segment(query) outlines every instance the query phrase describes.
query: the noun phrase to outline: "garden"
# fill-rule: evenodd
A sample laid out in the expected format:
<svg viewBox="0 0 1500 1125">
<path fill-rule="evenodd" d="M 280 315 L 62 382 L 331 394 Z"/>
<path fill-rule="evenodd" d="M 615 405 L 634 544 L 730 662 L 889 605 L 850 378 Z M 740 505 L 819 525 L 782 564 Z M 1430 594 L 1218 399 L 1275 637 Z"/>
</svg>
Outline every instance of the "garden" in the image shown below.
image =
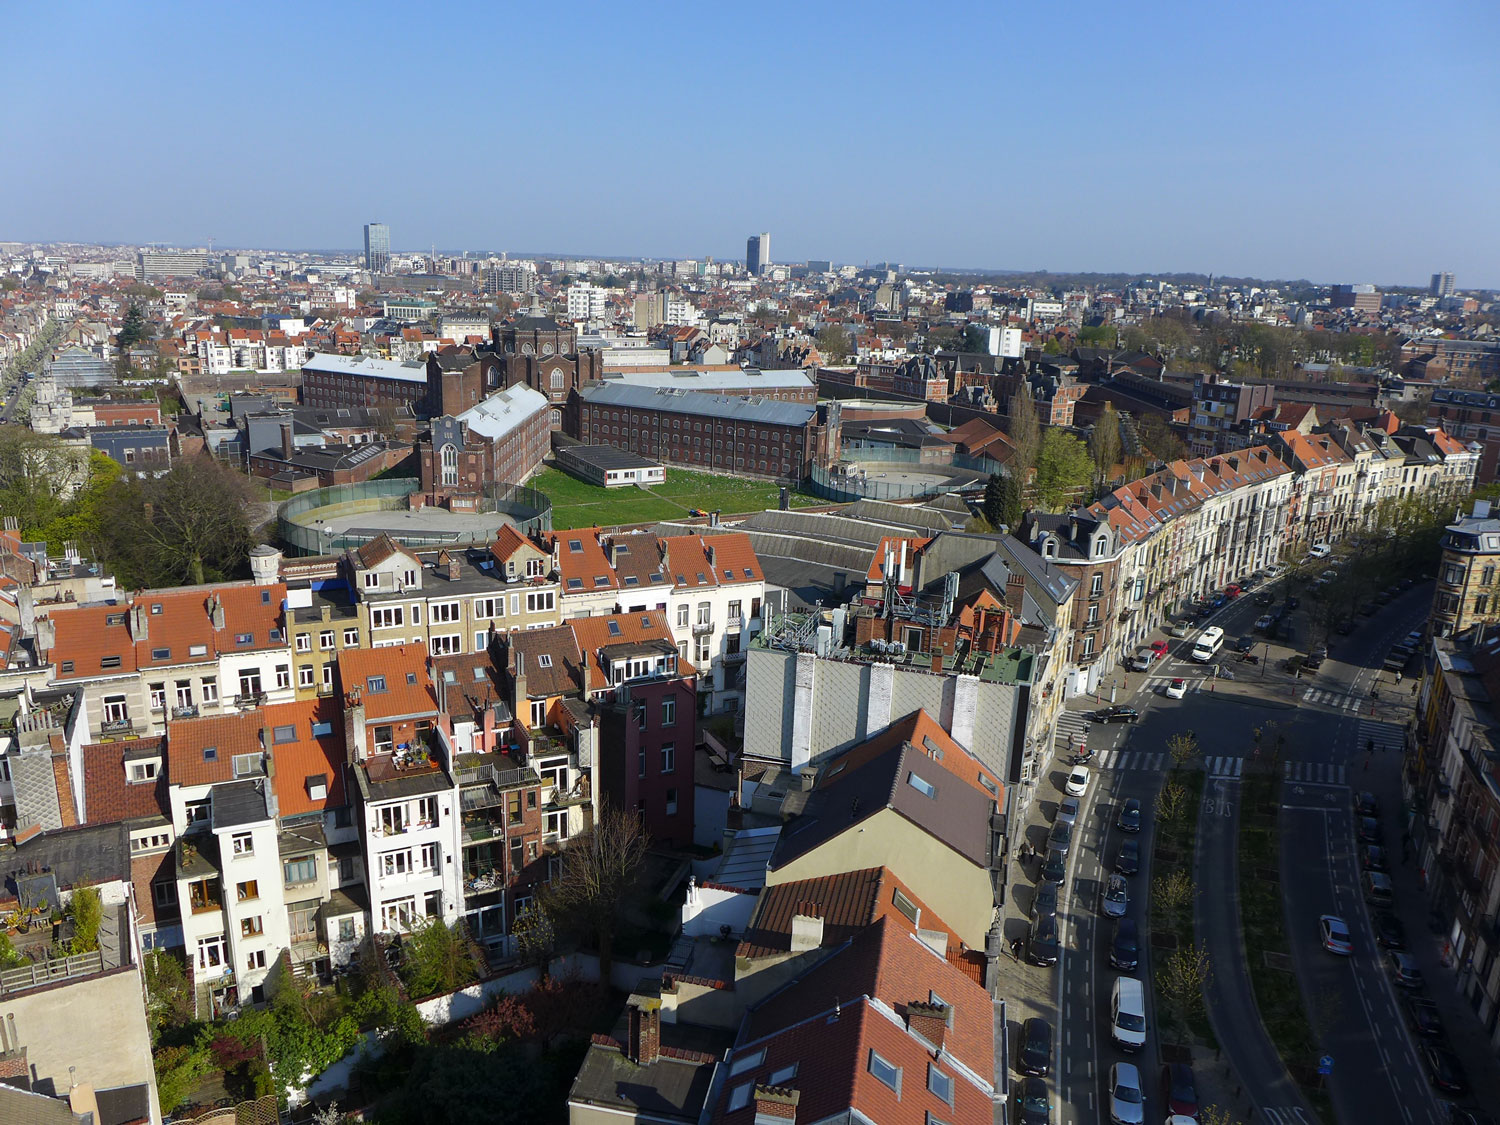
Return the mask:
<svg viewBox="0 0 1500 1125">
<path fill-rule="evenodd" d="M 607 490 L 552 468 L 544 468 L 527 483 L 545 493 L 553 504 L 553 527 L 557 530 L 596 526 L 605 527 L 678 519 L 718 509 L 725 515 L 755 512 L 779 506 L 779 486 L 774 483 L 680 469 L 667 469 L 664 483 L 648 488 L 624 488 Z M 824 499 L 792 489 L 790 502 L 793 507 L 827 505 Z"/>
</svg>

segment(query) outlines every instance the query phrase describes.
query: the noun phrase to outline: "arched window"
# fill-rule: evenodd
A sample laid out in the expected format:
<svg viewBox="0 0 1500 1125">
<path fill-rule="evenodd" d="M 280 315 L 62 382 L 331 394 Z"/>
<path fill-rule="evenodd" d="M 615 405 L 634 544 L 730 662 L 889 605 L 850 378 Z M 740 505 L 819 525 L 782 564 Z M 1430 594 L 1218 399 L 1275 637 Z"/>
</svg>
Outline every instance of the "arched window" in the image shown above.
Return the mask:
<svg viewBox="0 0 1500 1125">
<path fill-rule="evenodd" d="M 452 443 L 447 443 L 442 446 L 440 453 L 441 465 L 441 478 L 443 486 L 456 486 L 458 482 L 458 459 L 456 447 Z"/>
<path fill-rule="evenodd" d="M 554 368 L 551 372 L 551 387 L 554 392 L 562 390 L 565 384 L 565 378 L 563 368 Z"/>
</svg>

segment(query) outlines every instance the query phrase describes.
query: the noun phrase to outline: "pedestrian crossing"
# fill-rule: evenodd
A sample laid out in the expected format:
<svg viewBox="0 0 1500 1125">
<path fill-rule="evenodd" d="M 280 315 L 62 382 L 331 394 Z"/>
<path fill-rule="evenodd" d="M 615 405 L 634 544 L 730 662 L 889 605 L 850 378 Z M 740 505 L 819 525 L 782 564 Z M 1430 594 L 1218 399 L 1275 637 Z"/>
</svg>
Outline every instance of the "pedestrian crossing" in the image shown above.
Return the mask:
<svg viewBox="0 0 1500 1125">
<path fill-rule="evenodd" d="M 1202 677 L 1149 676 L 1145 681 L 1145 689 L 1152 694 L 1161 694 L 1176 679 L 1183 679 L 1185 683 L 1185 693 L 1194 693 L 1209 690 L 1210 677 Z"/>
<path fill-rule="evenodd" d="M 1357 750 L 1369 750 L 1372 744 L 1375 751 L 1402 751 L 1404 747 L 1404 732 L 1402 726 L 1373 719 L 1362 719 L 1359 723 L 1359 727 L 1356 746 Z"/>
<path fill-rule="evenodd" d="M 1091 712 L 1072 711 L 1064 710 L 1058 714 L 1055 743 L 1057 747 L 1070 750 L 1075 749 L 1086 741 L 1091 725 L 1088 716 Z"/>
<path fill-rule="evenodd" d="M 1286 782 L 1306 784 L 1333 785 L 1340 786 L 1347 785 L 1348 770 L 1346 766 L 1329 763 L 1289 761 L 1283 763 L 1283 778 Z"/>
<path fill-rule="evenodd" d="M 1155 771 L 1160 771 L 1168 764 L 1169 756 L 1164 752 L 1158 752 L 1123 750 L 1106 750 L 1095 753 L 1094 760 L 1100 769 Z"/>
<path fill-rule="evenodd" d="M 1242 776 L 1245 761 L 1244 757 L 1232 757 L 1215 756 L 1203 758 L 1204 770 L 1210 778 L 1236 778 Z"/>
<path fill-rule="evenodd" d="M 1336 691 L 1314 687 L 1308 687 L 1301 696 L 1302 702 L 1315 704 L 1337 710 L 1356 711 L 1364 701 L 1364 697 L 1340 691 Z"/>
</svg>

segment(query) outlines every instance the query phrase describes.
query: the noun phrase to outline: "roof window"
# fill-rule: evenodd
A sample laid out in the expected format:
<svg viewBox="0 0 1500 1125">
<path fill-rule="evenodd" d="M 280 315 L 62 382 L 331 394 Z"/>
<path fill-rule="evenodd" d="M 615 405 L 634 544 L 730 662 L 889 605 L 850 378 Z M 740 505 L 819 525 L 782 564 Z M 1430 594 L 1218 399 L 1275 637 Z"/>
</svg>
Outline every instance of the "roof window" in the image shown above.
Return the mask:
<svg viewBox="0 0 1500 1125">
<path fill-rule="evenodd" d="M 273 742 L 277 744 L 283 743 L 287 743 L 296 741 L 296 729 L 294 725 L 278 725 L 273 728 Z"/>
<path fill-rule="evenodd" d="M 921 777 L 914 772 L 909 772 L 907 778 L 907 782 L 910 786 L 929 798 L 935 797 L 935 787 L 932 783 Z"/>
<path fill-rule="evenodd" d="M 544 653 L 538 655 L 537 660 L 538 666 L 544 668 L 548 668 L 552 667 L 552 655 Z"/>
<path fill-rule="evenodd" d="M 619 623 L 615 620 L 611 620 L 606 624 L 611 637 L 618 637 L 622 635 Z"/>
<path fill-rule="evenodd" d="M 385 676 L 380 674 L 368 676 L 366 686 L 368 691 L 373 694 L 383 693 L 387 691 L 387 681 Z"/>
<path fill-rule="evenodd" d="M 203 748 L 202 753 L 203 761 L 208 762 L 213 762 L 217 760 L 217 748 L 213 746 Z"/>
<path fill-rule="evenodd" d="M 170 660 L 171 656 L 171 651 L 169 647 L 153 648 L 151 651 L 151 658 L 154 660 Z"/>
</svg>

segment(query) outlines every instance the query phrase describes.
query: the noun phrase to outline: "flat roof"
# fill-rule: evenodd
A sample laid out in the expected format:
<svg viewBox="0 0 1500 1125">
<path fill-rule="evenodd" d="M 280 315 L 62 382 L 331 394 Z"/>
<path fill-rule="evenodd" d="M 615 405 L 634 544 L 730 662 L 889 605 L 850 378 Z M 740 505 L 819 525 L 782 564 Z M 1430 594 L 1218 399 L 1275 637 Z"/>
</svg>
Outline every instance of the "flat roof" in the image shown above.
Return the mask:
<svg viewBox="0 0 1500 1125">
<path fill-rule="evenodd" d="M 557 451 L 557 456 L 570 458 L 602 470 L 660 467 L 660 463 L 644 457 L 631 451 L 603 445 L 575 445 L 561 448 Z"/>
<path fill-rule="evenodd" d="M 300 369 L 304 372 L 348 374 L 406 382 L 427 383 L 427 371 L 425 363 L 386 360 L 365 356 L 346 356 L 334 354 L 321 353 L 310 356 Z"/>
<path fill-rule="evenodd" d="M 816 406 L 808 403 L 781 402 L 747 397 L 735 397 L 675 389 L 629 386 L 614 380 L 585 388 L 579 395 L 584 401 L 594 405 L 618 406 L 686 415 L 713 417 L 733 421 L 798 427 L 805 426 L 816 413 Z"/>
</svg>

